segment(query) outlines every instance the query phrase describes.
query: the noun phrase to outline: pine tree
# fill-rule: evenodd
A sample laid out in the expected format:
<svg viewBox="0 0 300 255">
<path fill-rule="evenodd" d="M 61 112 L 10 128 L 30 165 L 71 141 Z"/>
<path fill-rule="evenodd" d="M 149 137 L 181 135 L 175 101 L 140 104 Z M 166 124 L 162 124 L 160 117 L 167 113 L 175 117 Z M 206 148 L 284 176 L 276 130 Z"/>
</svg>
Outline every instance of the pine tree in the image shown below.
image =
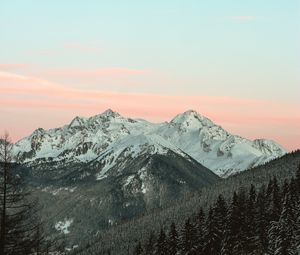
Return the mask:
<svg viewBox="0 0 300 255">
<path fill-rule="evenodd" d="M 41 247 L 41 243 L 43 239 L 43 235 L 39 232 L 40 224 L 35 201 L 30 201 L 24 187 L 19 176 L 13 173 L 11 158 L 12 143 L 10 141 L 8 133 L 6 133 L 2 139 L 0 139 L 0 202 L 1 203 L 0 207 L 1 211 L 0 216 L 0 254 L 4 254 L 8 255 L 12 254 L 16 255 L 20 254 L 24 255 L 31 254 Z"/>
<path fill-rule="evenodd" d="M 291 199 L 294 207 L 295 231 L 294 229 L 295 246 L 298 248 L 298 253 L 300 253 L 300 165 L 299 163 L 296 173 L 296 178 L 291 180 L 289 188 L 290 188 Z M 296 197 L 295 195 L 296 192 Z"/>
<path fill-rule="evenodd" d="M 292 206 L 291 199 L 289 198 L 289 194 L 287 194 L 284 199 L 283 208 L 281 213 L 280 218 L 277 222 L 275 221 L 271 222 L 271 226 L 269 232 L 269 241 L 268 250 L 269 254 L 280 255 L 292 255 L 296 254 L 295 230 L 295 223 L 294 214 Z"/>
<path fill-rule="evenodd" d="M 219 230 L 219 239 L 222 239 L 222 236 L 225 225 L 225 220 L 227 213 L 228 207 L 227 209 L 227 204 L 223 196 L 221 195 L 219 195 L 216 203 L 213 209 L 214 211 L 214 216 L 216 220 L 217 227 Z"/>
<path fill-rule="evenodd" d="M 296 179 L 295 179 L 292 177 L 290 181 L 289 187 L 289 191 L 291 202 L 294 206 L 297 204 L 300 196 L 300 193 L 298 191 L 298 187 Z"/>
<path fill-rule="evenodd" d="M 291 234 L 290 229 L 288 224 L 285 220 L 281 220 L 279 223 L 279 231 L 278 235 L 276 239 L 276 243 L 275 248 L 274 255 L 295 255 L 296 253 L 296 248 L 294 245 L 293 241 L 293 237 Z"/>
<path fill-rule="evenodd" d="M 202 208 L 201 207 L 196 217 L 196 230 L 197 234 L 196 243 L 196 250 L 198 255 L 203 254 L 202 252 L 204 247 L 203 243 L 204 243 L 205 223 L 205 215 Z"/>
<path fill-rule="evenodd" d="M 279 234 L 279 229 L 278 222 L 271 222 L 270 225 L 268 232 L 268 245 L 266 251 L 267 249 L 267 254 L 273 255 L 275 252 L 275 246 L 277 239 L 277 238 Z"/>
<path fill-rule="evenodd" d="M 273 179 L 270 179 L 267 186 L 266 192 L 266 196 L 269 201 L 271 200 L 271 198 L 273 191 Z"/>
<path fill-rule="evenodd" d="M 175 224 L 176 223 L 172 222 L 169 233 L 167 241 L 167 254 L 170 255 L 176 255 L 178 251 L 179 245 L 179 240 L 178 235 Z"/>
<path fill-rule="evenodd" d="M 273 178 L 269 180 L 266 191 L 265 196 L 264 204 L 265 208 L 267 211 L 267 220 L 268 222 L 272 221 L 272 207 L 273 191 Z"/>
<path fill-rule="evenodd" d="M 257 211 L 257 217 L 255 227 L 256 225 L 256 230 L 258 238 L 258 242 L 257 244 L 259 249 L 264 253 L 267 251 L 268 245 L 268 226 L 269 222 L 268 221 L 267 206 L 268 204 L 265 186 L 262 186 L 259 191 L 258 195 L 257 196 L 255 207 Z"/>
<path fill-rule="evenodd" d="M 181 245 L 181 249 L 183 253 L 184 254 L 189 255 L 196 254 L 197 235 L 196 227 L 191 223 L 191 219 L 189 218 L 188 218 L 185 223 L 184 228 L 182 229 L 180 241 Z"/>
<path fill-rule="evenodd" d="M 247 228 L 246 217 L 247 213 L 246 200 L 246 193 L 244 189 L 240 189 L 238 195 L 238 203 L 237 208 L 235 216 L 236 217 L 236 221 L 239 222 L 238 232 L 237 232 L 235 240 L 236 240 L 235 244 L 233 248 L 233 254 L 244 254 L 245 250 L 245 246 L 247 245 Z"/>
<path fill-rule="evenodd" d="M 278 221 L 280 216 L 281 208 L 281 197 L 280 190 L 277 179 L 275 176 L 273 179 L 272 197 L 271 201 L 270 214 L 270 221 Z"/>
<path fill-rule="evenodd" d="M 290 191 L 290 185 L 287 179 L 285 179 L 284 182 L 282 189 L 282 197 L 284 198 Z"/>
<path fill-rule="evenodd" d="M 259 249 L 258 240 L 256 229 L 256 225 L 257 225 L 256 221 L 257 217 L 255 208 L 256 196 L 256 191 L 254 185 L 251 185 L 247 201 L 246 210 L 247 211 L 246 216 L 246 227 L 245 232 L 246 230 L 246 235 L 245 250 L 247 254 L 257 254 Z"/>
<path fill-rule="evenodd" d="M 166 236 L 164 230 L 161 228 L 159 236 L 157 240 L 156 247 L 156 252 L 155 254 L 159 255 L 163 255 L 167 254 L 167 247 Z"/>
<path fill-rule="evenodd" d="M 204 237 L 203 246 L 203 254 L 219 254 L 221 249 L 221 241 L 220 237 L 222 233 L 219 231 L 223 231 L 219 228 L 218 222 L 219 220 L 217 216 L 216 218 L 215 212 L 213 208 L 210 208 L 207 219 Z"/>
<path fill-rule="evenodd" d="M 223 255 L 227 255 L 240 254 L 240 241 L 239 239 L 243 237 L 241 236 L 240 235 L 240 230 L 242 222 L 241 221 L 241 215 L 239 202 L 239 198 L 236 192 L 234 192 L 233 195 L 231 205 L 230 205 L 227 217 L 225 230 L 224 232 L 224 236 L 221 249 L 221 254 Z"/>
<path fill-rule="evenodd" d="M 151 255 L 155 253 L 153 252 L 155 249 L 155 236 L 153 232 L 151 232 L 147 243 L 146 242 L 145 251 L 145 255 Z"/>
<path fill-rule="evenodd" d="M 296 172 L 296 176 L 295 178 L 297 189 L 299 195 L 300 193 L 300 164 L 299 164 Z"/>
<path fill-rule="evenodd" d="M 134 253 L 134 255 L 142 255 L 143 253 L 143 251 L 142 246 L 140 241 L 139 241 L 135 248 Z"/>
</svg>

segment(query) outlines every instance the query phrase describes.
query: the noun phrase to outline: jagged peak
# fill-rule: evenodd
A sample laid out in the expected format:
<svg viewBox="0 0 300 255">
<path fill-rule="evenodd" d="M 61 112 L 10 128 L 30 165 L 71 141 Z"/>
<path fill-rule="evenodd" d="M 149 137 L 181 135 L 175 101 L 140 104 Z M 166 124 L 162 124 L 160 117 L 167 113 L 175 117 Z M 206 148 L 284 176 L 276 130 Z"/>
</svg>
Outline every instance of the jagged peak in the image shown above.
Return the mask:
<svg viewBox="0 0 300 255">
<path fill-rule="evenodd" d="M 177 115 L 171 122 L 156 124 L 147 121 L 133 120 L 122 116 L 118 113 L 110 109 L 102 113 L 92 117 L 75 117 L 70 124 L 59 128 L 46 130 L 38 129 L 30 136 L 23 139 L 17 142 L 14 148 L 14 154 L 19 159 L 28 162 L 50 157 L 59 160 L 93 160 L 99 157 L 99 153 L 106 153 L 110 150 L 117 152 L 124 148 L 125 145 L 138 153 L 144 150 L 147 146 L 151 146 L 150 151 L 164 151 L 164 148 L 168 148 L 174 151 L 182 151 L 212 169 L 218 171 L 232 169 L 244 170 L 253 163 L 253 157 L 263 160 L 276 156 L 282 155 L 287 152 L 282 147 L 271 141 L 260 139 L 252 141 L 232 135 L 225 130 L 194 110 L 189 110 Z M 85 149 L 77 150 L 78 144 L 92 144 L 88 152 Z M 34 153 L 27 154 L 33 150 Z M 33 138 L 36 142 L 32 143 Z M 220 155 L 219 151 L 224 152 Z M 245 157 L 249 154 L 249 158 Z"/>
<path fill-rule="evenodd" d="M 288 152 L 285 148 L 276 142 L 272 140 L 266 139 L 254 139 L 253 142 L 254 146 L 261 150 L 262 150 L 267 154 L 271 154 L 275 152 L 280 153 L 278 154 L 283 155 Z"/>
<path fill-rule="evenodd" d="M 101 114 L 104 115 L 120 115 L 115 111 L 114 111 L 110 108 L 106 110 Z"/>
<path fill-rule="evenodd" d="M 92 117 L 90 118 L 92 119 L 103 118 L 103 117 L 111 119 L 112 118 L 117 118 L 122 116 L 117 112 L 112 110 L 112 109 L 108 109 L 103 112 Z"/>
<path fill-rule="evenodd" d="M 194 122 L 194 121 L 199 122 L 206 122 L 210 124 L 213 124 L 212 121 L 197 112 L 198 111 L 192 110 L 188 110 L 184 112 L 175 116 L 171 121 L 171 123 L 180 124 Z"/>
<path fill-rule="evenodd" d="M 38 129 L 34 130 L 33 134 L 40 134 L 45 132 L 46 131 L 42 128 L 36 128 Z"/>
<path fill-rule="evenodd" d="M 70 122 L 69 127 L 73 127 L 82 126 L 86 120 L 86 119 L 82 117 L 77 116 Z"/>
</svg>

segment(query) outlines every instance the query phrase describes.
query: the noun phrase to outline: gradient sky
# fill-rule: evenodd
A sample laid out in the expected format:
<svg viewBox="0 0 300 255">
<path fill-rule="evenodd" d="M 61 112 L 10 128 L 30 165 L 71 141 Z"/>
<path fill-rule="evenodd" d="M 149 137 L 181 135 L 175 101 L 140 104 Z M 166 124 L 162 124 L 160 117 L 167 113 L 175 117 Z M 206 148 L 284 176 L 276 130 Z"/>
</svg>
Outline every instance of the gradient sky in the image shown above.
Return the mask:
<svg viewBox="0 0 300 255">
<path fill-rule="evenodd" d="M 266 138 L 275 140 L 291 151 L 300 147 L 300 2 L 296 0 L 211 0 L 207 1 L 193 0 L 153 0 L 149 1 L 127 0 L 102 1 L 98 0 L 0 0 L 0 131 L 8 130 L 15 141 L 29 134 L 38 127 L 48 128 L 60 126 L 71 121 L 76 116 L 90 116 L 111 108 L 126 116 L 143 118 L 157 122 L 171 119 L 174 115 L 192 108 L 232 132 L 251 139 Z"/>
</svg>

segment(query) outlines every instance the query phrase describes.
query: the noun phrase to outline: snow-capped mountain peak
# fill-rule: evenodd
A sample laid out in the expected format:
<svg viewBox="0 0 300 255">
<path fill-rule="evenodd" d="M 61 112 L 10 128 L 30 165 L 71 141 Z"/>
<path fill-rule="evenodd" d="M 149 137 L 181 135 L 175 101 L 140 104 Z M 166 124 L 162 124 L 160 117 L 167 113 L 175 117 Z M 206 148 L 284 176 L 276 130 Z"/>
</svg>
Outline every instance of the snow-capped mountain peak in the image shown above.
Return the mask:
<svg viewBox="0 0 300 255">
<path fill-rule="evenodd" d="M 231 134 L 207 118 L 192 110 L 187 111 L 178 115 L 169 122 L 157 124 L 142 120 L 136 120 L 123 117 L 110 109 L 102 113 L 89 118 L 75 117 L 69 124 L 62 127 L 48 130 L 38 129 L 29 136 L 17 142 L 14 147 L 14 153 L 16 160 L 34 164 L 38 162 L 57 161 L 65 162 L 76 161 L 88 162 L 94 160 L 109 161 L 103 159 L 103 155 L 110 155 L 110 162 L 114 162 L 125 151 L 127 156 L 134 157 L 144 153 L 154 153 L 161 154 L 170 150 L 182 156 L 188 155 L 221 176 L 225 176 L 265 162 L 275 157 L 281 156 L 286 153 L 285 149 L 273 141 L 258 139 L 253 141 Z M 105 172 L 109 170 L 109 165 L 104 166 Z"/>
<path fill-rule="evenodd" d="M 122 116 L 120 114 L 116 112 L 111 109 L 108 109 L 106 110 L 102 113 L 100 115 L 96 115 L 99 116 L 109 118 L 117 118 Z"/>
<path fill-rule="evenodd" d="M 197 112 L 193 110 L 188 110 L 181 114 L 179 114 L 174 118 L 172 119 L 170 123 L 174 125 L 175 125 L 191 129 L 196 128 L 200 128 L 204 126 L 209 126 L 213 125 L 213 122 L 207 118 L 201 115 Z"/>
<path fill-rule="evenodd" d="M 86 119 L 86 118 L 76 116 L 70 123 L 69 126 L 70 128 L 75 127 L 81 127 L 85 125 Z"/>
</svg>

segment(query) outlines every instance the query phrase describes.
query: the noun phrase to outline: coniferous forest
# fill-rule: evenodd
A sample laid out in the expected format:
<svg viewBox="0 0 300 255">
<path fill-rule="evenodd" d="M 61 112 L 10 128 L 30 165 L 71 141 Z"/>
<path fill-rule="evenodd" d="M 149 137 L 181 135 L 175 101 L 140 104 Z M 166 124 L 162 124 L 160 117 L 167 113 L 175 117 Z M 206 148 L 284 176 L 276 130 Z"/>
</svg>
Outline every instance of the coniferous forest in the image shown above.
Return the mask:
<svg viewBox="0 0 300 255">
<path fill-rule="evenodd" d="M 206 255 L 211 254 L 237 255 L 246 254 L 265 254 L 286 255 L 299 254 L 300 236 L 300 165 L 295 177 L 289 181 L 285 180 L 283 184 L 279 184 L 276 177 L 272 178 L 267 185 L 263 185 L 257 192 L 252 184 L 248 189 L 242 188 L 232 194 L 231 200 L 228 203 L 221 194 L 219 196 L 215 204 L 212 205 L 206 213 L 201 208 L 197 215 L 186 219 L 184 226 L 180 228 L 173 222 L 167 230 L 162 228 L 158 233 L 152 233 L 145 243 L 138 242 L 135 249 L 134 254 L 138 255 L 143 254 L 147 255 L 154 254 L 168 255 L 183 254 L 187 255 L 200 254 Z"/>
<path fill-rule="evenodd" d="M 288 204 L 292 202 L 293 207 L 293 222 L 299 220 L 298 214 L 295 209 L 299 204 L 299 177 L 300 151 L 295 151 L 258 167 L 252 168 L 227 178 L 221 180 L 213 186 L 191 193 L 167 207 L 161 208 L 109 229 L 100 233 L 88 242 L 82 242 L 79 247 L 71 253 L 75 255 L 120 254 L 206 254 L 287 254 L 279 248 L 279 238 L 272 226 L 276 226 L 277 230 L 282 224 L 284 215 L 280 218 L 284 205 L 285 197 Z M 297 232 L 293 229 L 293 242 L 286 245 L 294 251 L 298 245 Z M 287 226 L 298 226 L 289 222 Z"/>
</svg>

